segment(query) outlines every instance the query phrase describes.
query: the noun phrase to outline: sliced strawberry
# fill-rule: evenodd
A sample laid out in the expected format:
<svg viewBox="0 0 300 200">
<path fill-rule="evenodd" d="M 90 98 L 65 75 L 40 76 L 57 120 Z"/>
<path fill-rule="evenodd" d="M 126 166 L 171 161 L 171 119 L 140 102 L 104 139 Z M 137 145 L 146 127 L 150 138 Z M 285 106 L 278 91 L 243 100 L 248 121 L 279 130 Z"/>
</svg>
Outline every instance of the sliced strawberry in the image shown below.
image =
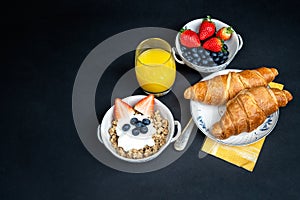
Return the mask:
<svg viewBox="0 0 300 200">
<path fill-rule="evenodd" d="M 231 28 L 233 27 L 228 26 L 230 27 L 223 27 L 220 29 L 218 31 L 216 35 L 218 37 L 222 40 L 225 41 L 230 39 L 232 35 L 232 33 L 235 31 Z"/>
<path fill-rule="evenodd" d="M 121 98 L 117 98 L 115 99 L 114 110 L 114 115 L 115 119 L 119 120 L 123 118 L 128 118 L 135 113 L 134 109 L 128 104 L 120 99 Z"/>
<path fill-rule="evenodd" d="M 207 50 L 215 52 L 219 52 L 223 50 L 223 44 L 224 44 L 222 40 L 221 39 L 216 37 L 213 37 L 209 39 L 205 42 L 204 43 L 202 47 Z"/>
<path fill-rule="evenodd" d="M 139 112 L 145 115 L 150 116 L 154 114 L 154 96 L 155 95 L 151 94 L 146 97 L 142 99 L 138 102 L 135 104 L 134 109 Z"/>
<path fill-rule="evenodd" d="M 199 47 L 200 45 L 200 41 L 198 36 L 197 33 L 189 29 L 188 30 L 184 29 L 181 30 L 180 39 L 180 43 L 185 46 L 189 48 Z"/>
<path fill-rule="evenodd" d="M 204 19 L 201 24 L 199 28 L 199 37 L 201 41 L 205 40 L 210 37 L 213 36 L 216 30 L 215 24 L 211 21 L 211 17 L 210 16 L 206 16 L 208 17 Z"/>
</svg>

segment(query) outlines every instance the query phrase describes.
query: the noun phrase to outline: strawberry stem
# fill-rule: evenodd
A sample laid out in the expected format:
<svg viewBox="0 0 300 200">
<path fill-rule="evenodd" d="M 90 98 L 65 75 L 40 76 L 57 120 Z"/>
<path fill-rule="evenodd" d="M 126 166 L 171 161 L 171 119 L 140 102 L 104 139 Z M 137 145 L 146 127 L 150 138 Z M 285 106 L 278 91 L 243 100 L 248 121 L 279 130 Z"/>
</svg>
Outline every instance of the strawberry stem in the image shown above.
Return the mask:
<svg viewBox="0 0 300 200">
<path fill-rule="evenodd" d="M 206 19 L 207 21 L 211 21 L 211 16 L 207 15 Z"/>
<path fill-rule="evenodd" d="M 227 33 L 231 34 L 231 33 L 235 32 L 234 31 L 231 26 L 230 26 L 226 28 Z"/>
<path fill-rule="evenodd" d="M 186 27 L 182 27 L 184 28 L 181 28 L 179 32 L 182 33 L 188 29 Z"/>
<path fill-rule="evenodd" d="M 220 40 L 222 44 L 221 47 L 222 45 L 221 51 L 223 52 L 225 52 L 228 51 L 224 49 L 224 40 L 223 40 L 218 37 Z"/>
</svg>

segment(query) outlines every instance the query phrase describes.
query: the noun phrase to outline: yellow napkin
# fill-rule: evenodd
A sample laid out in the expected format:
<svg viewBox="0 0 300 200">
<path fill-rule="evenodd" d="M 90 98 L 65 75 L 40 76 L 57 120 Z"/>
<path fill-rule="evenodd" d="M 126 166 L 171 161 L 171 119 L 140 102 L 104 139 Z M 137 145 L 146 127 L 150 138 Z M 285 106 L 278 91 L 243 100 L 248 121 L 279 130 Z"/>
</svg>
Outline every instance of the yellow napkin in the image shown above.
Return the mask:
<svg viewBox="0 0 300 200">
<path fill-rule="evenodd" d="M 207 153 L 222 159 L 245 169 L 252 172 L 254 168 L 259 155 L 261 149 L 265 140 L 265 137 L 255 143 L 245 146 L 230 146 L 219 143 L 207 137 L 206 137 L 201 150 Z M 272 82 L 268 85 L 273 88 L 277 88 L 282 90 L 284 86 L 281 84 Z"/>
</svg>

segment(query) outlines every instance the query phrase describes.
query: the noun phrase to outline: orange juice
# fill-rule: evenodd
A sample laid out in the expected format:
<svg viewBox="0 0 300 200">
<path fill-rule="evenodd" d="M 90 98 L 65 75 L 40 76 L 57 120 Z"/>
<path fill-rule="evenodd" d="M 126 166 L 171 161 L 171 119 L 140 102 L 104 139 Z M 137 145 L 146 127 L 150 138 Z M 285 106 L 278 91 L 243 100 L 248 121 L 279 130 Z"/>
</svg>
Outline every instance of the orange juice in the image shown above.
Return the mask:
<svg viewBox="0 0 300 200">
<path fill-rule="evenodd" d="M 135 67 L 137 79 L 142 89 L 148 92 L 153 93 L 160 93 L 169 90 L 172 86 L 175 80 L 176 74 L 176 65 L 171 53 L 165 50 L 156 48 L 146 50 L 139 55 L 136 59 L 136 67 Z"/>
</svg>

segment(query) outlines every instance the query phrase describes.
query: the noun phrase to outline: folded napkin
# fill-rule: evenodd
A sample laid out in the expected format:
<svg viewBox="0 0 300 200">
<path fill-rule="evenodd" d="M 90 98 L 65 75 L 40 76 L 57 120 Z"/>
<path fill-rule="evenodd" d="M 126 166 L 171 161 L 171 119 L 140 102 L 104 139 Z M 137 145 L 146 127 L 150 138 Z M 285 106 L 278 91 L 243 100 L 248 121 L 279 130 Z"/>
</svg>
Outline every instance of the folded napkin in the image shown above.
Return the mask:
<svg viewBox="0 0 300 200">
<path fill-rule="evenodd" d="M 201 150 L 216 157 L 220 158 L 226 161 L 236 165 L 245 169 L 252 172 L 254 168 L 256 163 L 262 147 L 265 140 L 265 137 L 255 143 L 245 146 L 230 146 L 219 143 L 207 137 L 206 137 L 202 147 Z M 284 86 L 281 84 L 273 82 L 272 82 L 268 84 L 272 88 L 277 88 L 282 90 Z"/>
</svg>

